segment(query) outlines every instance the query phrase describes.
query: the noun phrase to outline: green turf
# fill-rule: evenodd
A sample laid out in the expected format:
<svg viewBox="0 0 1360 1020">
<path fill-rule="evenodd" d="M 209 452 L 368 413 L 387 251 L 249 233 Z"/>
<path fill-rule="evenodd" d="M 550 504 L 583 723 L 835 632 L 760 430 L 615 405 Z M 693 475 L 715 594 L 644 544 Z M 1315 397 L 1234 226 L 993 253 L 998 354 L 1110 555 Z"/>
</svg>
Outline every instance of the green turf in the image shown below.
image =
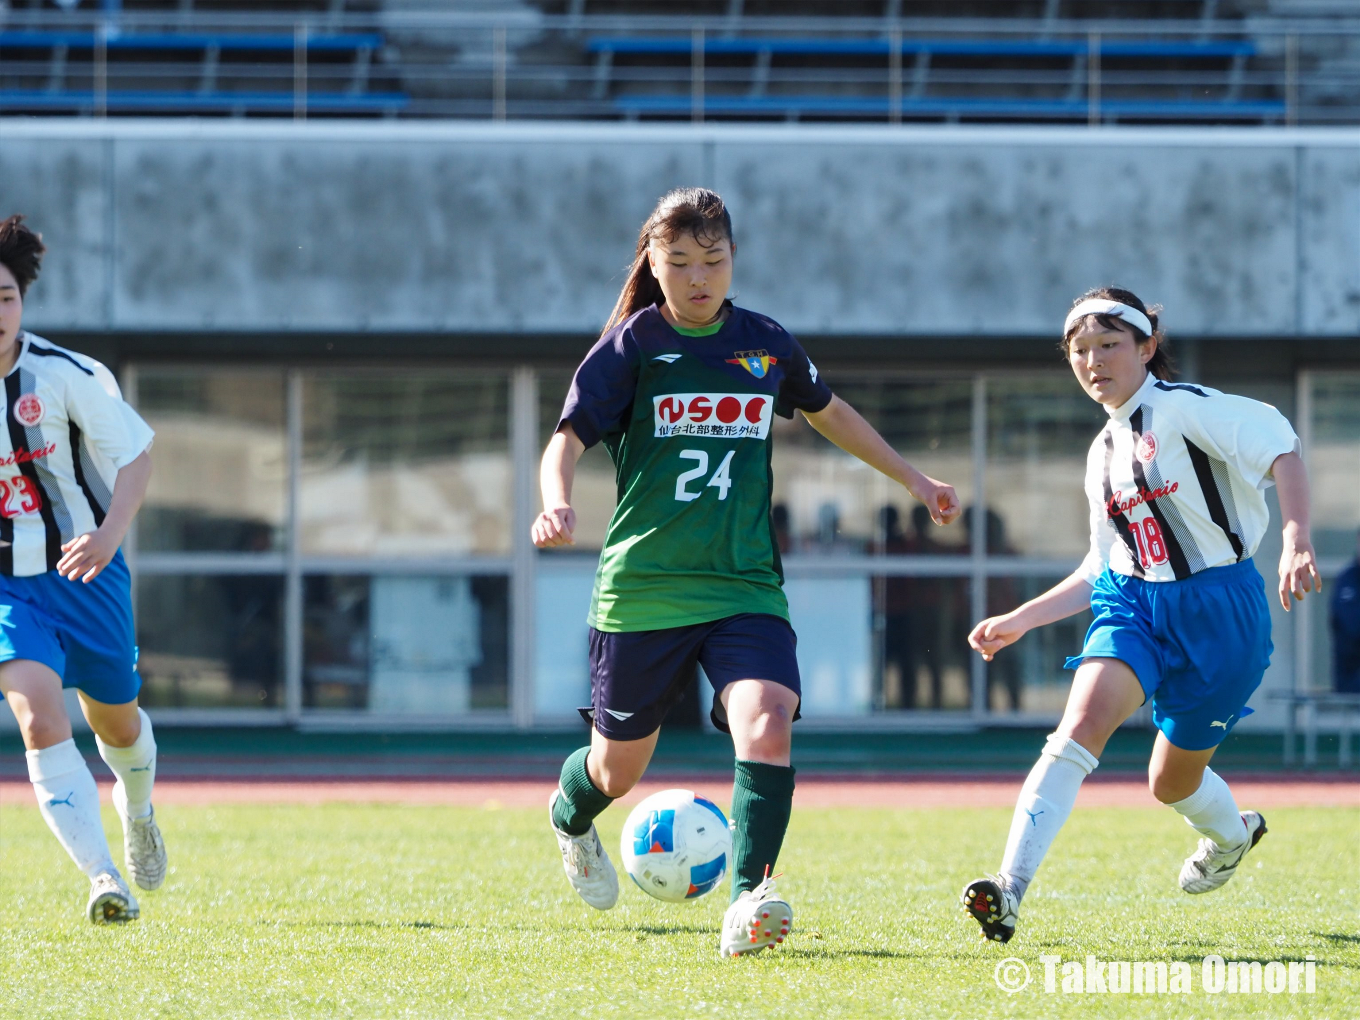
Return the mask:
<svg viewBox="0 0 1360 1020">
<path fill-rule="evenodd" d="M 1194 899 L 1179 892 L 1174 878 L 1194 834 L 1169 810 L 1079 810 L 1066 828 L 1025 904 L 1020 933 L 1008 947 L 984 944 L 954 904 L 962 882 L 996 864 L 1009 819 L 1008 810 L 796 811 L 780 882 L 795 907 L 795 934 L 786 946 L 751 959 L 722 961 L 715 954 L 726 890 L 695 903 L 666 906 L 627 884 L 616 910 L 599 914 L 579 902 L 567 886 L 542 812 L 381 806 L 165 808 L 161 814 L 173 864 L 165 889 L 142 897 L 143 920 L 121 928 L 94 928 L 82 916 L 86 886 L 45 830 L 35 807 L 0 806 L 0 1015 L 20 1017 L 586 1017 L 590 1018 L 769 1017 L 1352 1017 L 1360 1015 L 1360 930 L 1355 879 L 1360 861 L 1360 814 L 1339 808 L 1268 811 L 1271 832 L 1227 889 Z M 992 974 L 999 959 L 1017 955 L 1040 975 L 1039 954 L 1131 960 L 1193 960 L 1195 991 L 1189 995 L 1047 995 L 1033 985 L 1013 996 L 997 990 Z M 1199 959 L 1209 953 L 1250 960 L 1318 958 L 1315 995 L 1208 995 L 1200 991 Z M 615 848 L 624 812 L 614 808 L 601 820 L 606 845 Z"/>
</svg>

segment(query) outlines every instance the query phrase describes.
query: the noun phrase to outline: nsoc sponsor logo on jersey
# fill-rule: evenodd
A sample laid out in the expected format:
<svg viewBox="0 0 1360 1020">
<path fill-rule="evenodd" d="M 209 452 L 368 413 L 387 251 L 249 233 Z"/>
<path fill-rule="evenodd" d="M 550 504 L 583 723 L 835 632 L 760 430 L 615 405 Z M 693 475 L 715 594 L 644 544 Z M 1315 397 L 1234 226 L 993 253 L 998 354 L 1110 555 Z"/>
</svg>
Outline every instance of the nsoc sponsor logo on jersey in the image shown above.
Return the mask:
<svg viewBox="0 0 1360 1020">
<path fill-rule="evenodd" d="M 772 418 L 772 401 L 769 396 L 760 394 L 685 393 L 654 396 L 654 436 L 660 438 L 676 436 L 699 436 L 719 438 L 748 438 L 765 440 L 768 436 Z"/>
</svg>

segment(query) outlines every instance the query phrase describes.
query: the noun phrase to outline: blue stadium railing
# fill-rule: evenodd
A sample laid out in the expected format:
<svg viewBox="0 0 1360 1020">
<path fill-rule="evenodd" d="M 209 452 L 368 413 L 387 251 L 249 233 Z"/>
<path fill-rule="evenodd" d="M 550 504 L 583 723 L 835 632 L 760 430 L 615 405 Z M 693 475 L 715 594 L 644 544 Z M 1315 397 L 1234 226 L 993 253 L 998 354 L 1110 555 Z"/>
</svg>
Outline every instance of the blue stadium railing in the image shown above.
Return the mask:
<svg viewBox="0 0 1360 1020">
<path fill-rule="evenodd" d="M 0 88 L 0 111 L 28 113 L 87 112 L 194 114 L 296 113 L 300 107 L 313 113 L 369 115 L 401 113 L 409 103 L 409 97 L 402 92 L 373 92 L 365 90 L 286 92 L 255 89 L 240 90 L 148 88 L 126 89 L 84 89 L 50 86 L 41 88 Z M 164 53 L 197 55 L 201 61 L 225 53 L 241 55 L 297 55 L 300 49 L 309 55 L 367 55 L 381 48 L 385 41 L 379 33 L 180 31 L 121 31 L 107 25 L 98 30 L 0 30 L 0 53 L 19 51 L 46 51 L 49 61 L 60 50 L 64 61 L 71 50 L 91 53 L 101 48 L 106 55 Z M 201 65 L 174 68 L 180 77 L 204 76 Z M 290 64 L 284 73 L 294 73 Z"/>
<path fill-rule="evenodd" d="M 748 56 L 769 61 L 772 56 L 811 57 L 889 57 L 895 43 L 901 56 L 1060 59 L 1079 62 L 1091 58 L 1234 62 L 1221 82 L 1222 98 L 1116 99 L 1101 103 L 1101 116 L 1106 119 L 1263 121 L 1279 120 L 1287 113 L 1284 100 L 1245 100 L 1233 95 L 1232 72 L 1260 51 L 1252 40 L 1165 40 L 1085 39 L 903 38 L 894 42 L 882 37 L 861 39 L 726 37 L 691 37 L 595 37 L 587 40 L 586 50 L 600 58 L 596 91 L 608 91 L 613 56 L 717 56 Z M 1082 120 L 1091 117 L 1090 98 L 1039 98 L 998 95 L 923 95 L 929 86 L 929 63 L 921 70 L 911 69 L 913 93 L 896 99 L 867 96 L 855 97 L 795 93 L 736 95 L 713 92 L 702 97 L 706 115 L 722 117 L 836 117 L 989 118 L 1013 120 Z M 693 95 L 632 93 L 616 96 L 613 104 L 625 115 L 681 116 L 693 110 Z"/>
<path fill-rule="evenodd" d="M 902 38 L 899 51 L 904 54 L 923 53 L 968 56 L 1063 57 L 1087 56 L 1091 48 L 1086 40 L 957 39 L 953 38 L 923 39 Z M 721 36 L 703 41 L 703 48 L 707 54 L 857 55 L 886 56 L 892 48 L 887 39 L 781 38 L 726 38 Z M 1101 57 L 1145 57 L 1179 59 L 1221 59 L 1255 56 L 1259 49 L 1253 41 L 1180 41 L 1103 39 L 1097 47 Z M 665 54 L 692 54 L 696 46 L 692 37 L 598 37 L 589 39 L 586 48 L 590 53 Z"/>
<path fill-rule="evenodd" d="M 1114 21 L 1071 19 L 784 17 L 711 18 L 545 14 L 528 5 L 510 12 L 335 12 L 63 11 L 10 3 L 0 25 L 0 114 L 193 114 L 531 118 L 928 120 L 1244 123 L 1360 123 L 1360 6 L 1356 17 L 1229 20 L 1174 18 Z"/>
</svg>

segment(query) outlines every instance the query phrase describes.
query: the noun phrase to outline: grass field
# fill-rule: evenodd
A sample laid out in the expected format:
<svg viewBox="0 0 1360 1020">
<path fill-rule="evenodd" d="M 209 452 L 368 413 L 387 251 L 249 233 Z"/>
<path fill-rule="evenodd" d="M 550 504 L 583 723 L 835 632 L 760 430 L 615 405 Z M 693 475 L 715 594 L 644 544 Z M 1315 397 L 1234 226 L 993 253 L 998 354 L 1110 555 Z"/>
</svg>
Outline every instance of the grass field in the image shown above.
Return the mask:
<svg viewBox="0 0 1360 1020">
<path fill-rule="evenodd" d="M 542 811 L 399 807 L 379 805 L 168 807 L 161 814 L 173 865 L 164 890 L 142 896 L 143 920 L 131 926 L 95 929 L 82 918 L 86 886 L 46 831 L 35 807 L 0 807 L 0 961 L 0 1015 L 8 1017 L 600 1017 L 1360 1017 L 1360 814 L 1345 808 L 1268 811 L 1271 832 L 1228 888 L 1199 898 L 1180 894 L 1174 879 L 1194 834 L 1169 811 L 1104 808 L 1078 811 L 1060 836 L 1023 910 L 1020 932 L 1010 946 L 985 945 L 954 904 L 962 881 L 994 867 L 1010 819 L 1008 810 L 841 810 L 796 812 L 781 867 L 796 929 L 786 946 L 746 960 L 719 960 L 715 947 L 727 890 L 678 907 L 652 901 L 628 883 L 616 910 L 599 914 L 579 902 L 566 884 Z M 1044 952 L 1072 959 L 1192 961 L 1191 995 L 1047 995 L 1038 958 Z M 1209 995 L 1200 989 L 1200 958 L 1208 954 L 1259 961 L 1317 958 L 1316 994 Z M 1028 962 L 1036 981 L 1012 996 L 996 987 L 995 963 L 1011 955 Z M 602 819 L 602 836 L 614 855 L 624 811 L 616 807 Z M 111 839 L 118 823 L 106 809 Z"/>
</svg>

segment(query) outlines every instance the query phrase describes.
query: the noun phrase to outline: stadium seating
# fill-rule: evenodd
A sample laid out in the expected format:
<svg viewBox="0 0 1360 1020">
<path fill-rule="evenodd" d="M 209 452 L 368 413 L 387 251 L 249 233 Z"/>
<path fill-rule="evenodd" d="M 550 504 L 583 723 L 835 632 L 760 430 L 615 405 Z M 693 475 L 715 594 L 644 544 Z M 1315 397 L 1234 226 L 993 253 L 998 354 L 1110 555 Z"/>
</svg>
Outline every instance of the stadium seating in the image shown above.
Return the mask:
<svg viewBox="0 0 1360 1020">
<path fill-rule="evenodd" d="M 0 111 L 11 113 L 90 112 L 97 105 L 111 113 L 223 113 L 236 114 L 293 113 L 301 105 L 311 114 L 396 114 L 407 105 L 408 96 L 396 91 L 374 92 L 367 87 L 373 55 L 385 44 L 381 33 L 370 31 L 277 31 L 252 29 L 248 23 L 204 30 L 191 21 L 178 25 L 171 21 L 146 30 L 139 21 L 124 29 L 121 5 L 101 19 L 86 18 L 76 27 L 0 27 L 0 72 L 27 69 L 46 79 L 40 87 L 0 86 Z M 308 64 L 324 60 L 323 88 L 306 87 L 305 92 L 250 87 L 249 78 L 293 79 L 300 50 Z M 101 92 L 93 80 L 96 49 L 102 46 L 106 62 L 141 85 L 135 88 L 108 87 Z M 219 82 L 226 75 L 247 73 L 246 87 L 225 90 Z M 71 78 L 89 78 L 89 88 L 72 87 Z"/>
<path fill-rule="evenodd" d="M 767 94 L 770 67 L 774 57 L 862 57 L 885 61 L 892 49 L 887 38 L 750 38 L 722 36 L 701 42 L 705 58 L 737 55 L 753 58 L 749 89 L 744 96 L 721 92 L 703 96 L 704 112 L 710 116 L 886 117 L 895 109 L 903 116 L 920 118 L 1055 119 L 1087 119 L 1091 110 L 1088 99 L 1071 97 L 1024 97 L 1013 95 L 928 95 L 930 64 L 935 57 L 1064 59 L 1072 62 L 1073 78 L 1082 78 L 1092 47 L 1086 39 L 903 38 L 899 54 L 914 57 L 910 93 L 895 101 L 885 96 L 838 96 L 809 93 Z M 1193 98 L 1114 100 L 1101 103 L 1102 119 L 1173 120 L 1271 120 L 1285 113 L 1283 102 L 1243 100 L 1236 95 L 1231 72 L 1258 51 L 1251 40 L 1131 40 L 1106 38 L 1094 46 L 1101 59 L 1140 58 L 1147 60 L 1230 62 L 1218 99 Z M 600 37 L 589 39 L 586 49 L 597 57 L 596 94 L 609 91 L 609 72 L 617 54 L 694 57 L 696 46 L 693 36 L 670 37 Z M 692 95 L 634 94 L 619 96 L 614 102 L 624 114 L 684 115 L 693 111 Z"/>
<path fill-rule="evenodd" d="M 13 0 L 0 11 L 0 113 L 84 113 L 584 118 L 1251 123 L 1298 122 L 1299 103 L 1312 104 L 1314 121 L 1360 120 L 1360 21 L 1350 22 L 1343 6 L 1314 16 L 1290 0 L 466 0 L 455 6 L 435 0 L 72 0 Z"/>
</svg>

